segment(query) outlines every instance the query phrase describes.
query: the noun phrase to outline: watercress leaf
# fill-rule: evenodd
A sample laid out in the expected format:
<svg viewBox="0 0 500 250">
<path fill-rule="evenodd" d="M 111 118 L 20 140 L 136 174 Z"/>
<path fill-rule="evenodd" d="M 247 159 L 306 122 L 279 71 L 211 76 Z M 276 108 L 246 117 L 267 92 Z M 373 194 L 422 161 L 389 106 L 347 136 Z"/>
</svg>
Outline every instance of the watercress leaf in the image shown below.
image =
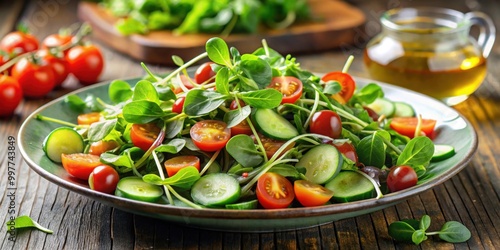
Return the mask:
<svg viewBox="0 0 500 250">
<path fill-rule="evenodd" d="M 338 81 L 328 81 L 325 85 L 324 90 L 323 88 L 323 93 L 326 94 L 330 95 L 335 94 L 340 92 L 342 87 Z"/>
<path fill-rule="evenodd" d="M 223 39 L 216 37 L 215 37 L 208 40 L 205 47 L 209 58 L 214 62 L 218 64 L 224 65 L 228 67 L 232 67 L 232 62 L 231 64 L 229 49 L 226 43 Z"/>
<path fill-rule="evenodd" d="M 270 84 L 272 77 L 272 71 L 270 66 L 268 62 L 255 55 L 249 54 L 245 54 L 241 56 L 241 62 L 240 66 L 245 75 L 254 81 L 258 86 L 260 90 L 266 87 Z"/>
<path fill-rule="evenodd" d="M 147 183 L 155 185 L 163 185 L 163 181 L 160 176 L 159 176 L 155 174 L 147 174 L 142 177 L 142 180 Z"/>
<path fill-rule="evenodd" d="M 176 174 L 171 177 L 162 180 L 160 177 L 155 174 L 148 174 L 143 176 L 143 181 L 151 184 L 158 185 L 169 185 L 174 186 L 185 189 L 189 189 L 200 177 L 198 170 L 193 166 L 190 166 L 180 169 Z"/>
<path fill-rule="evenodd" d="M 439 236 L 441 239 L 451 243 L 459 243 L 464 242 L 470 239 L 471 235 L 471 233 L 468 228 L 459 222 L 455 221 L 449 221 L 444 224 L 439 232 Z"/>
<path fill-rule="evenodd" d="M 177 119 L 166 123 L 166 132 L 165 137 L 169 139 L 176 137 L 182 130 L 184 126 L 184 118 L 180 119 Z"/>
<path fill-rule="evenodd" d="M 273 167 L 268 171 L 271 172 L 277 173 L 285 177 L 288 177 L 296 179 L 302 179 L 303 175 L 297 170 L 297 168 L 289 164 L 279 164 Z"/>
<path fill-rule="evenodd" d="M 216 88 L 218 92 L 225 95 L 229 94 L 229 72 L 227 68 L 225 67 L 223 67 L 217 72 L 215 81 L 216 85 Z"/>
<path fill-rule="evenodd" d="M 424 165 L 428 163 L 431 159 L 434 152 L 434 145 L 431 139 L 425 136 L 420 136 L 414 138 L 408 142 L 403 151 L 397 160 L 397 165 L 411 165 L 409 166 L 418 165 Z"/>
<path fill-rule="evenodd" d="M 103 163 L 115 166 L 115 167 L 124 167 L 130 169 L 133 167 L 133 163 L 131 159 L 125 154 L 115 155 L 115 154 L 104 152 L 106 153 L 101 154 L 100 158 Z M 117 171 L 120 172 L 118 168 L 117 169 Z"/>
<path fill-rule="evenodd" d="M 163 144 L 156 148 L 155 151 L 157 152 L 161 152 L 166 153 L 175 154 L 179 152 L 183 149 L 186 144 L 186 140 L 182 139 L 174 139 L 165 144 Z"/>
<path fill-rule="evenodd" d="M 412 235 L 412 240 L 414 244 L 419 245 L 419 244 L 427 239 L 427 237 L 424 230 L 420 229 L 418 230 L 416 230 Z"/>
<path fill-rule="evenodd" d="M 103 110 L 105 110 L 104 109 L 103 105 L 99 102 L 95 95 L 87 95 L 84 101 L 85 101 L 86 105 L 87 108 L 94 112 L 99 112 Z"/>
<path fill-rule="evenodd" d="M 185 99 L 184 110 L 185 114 L 192 116 L 200 116 L 205 115 L 216 109 L 225 102 L 226 96 L 214 91 L 205 90 L 197 89 L 191 89 L 187 94 Z"/>
<path fill-rule="evenodd" d="M 172 57 L 172 61 L 178 66 L 182 66 L 184 63 L 183 59 L 180 57 L 176 55 L 173 55 Z"/>
<path fill-rule="evenodd" d="M 415 219 L 402 219 L 404 220 L 400 220 L 408 224 L 414 228 L 415 230 L 420 228 L 420 221 Z"/>
<path fill-rule="evenodd" d="M 230 50 L 231 55 L 233 58 L 233 62 L 235 63 L 241 60 L 241 55 L 239 51 L 235 47 L 231 47 Z"/>
<path fill-rule="evenodd" d="M 127 122 L 132 123 L 143 124 L 151 122 L 163 116 L 165 112 L 161 108 L 157 103 L 145 100 L 138 101 L 133 101 L 126 104 L 123 108 L 123 116 Z"/>
<path fill-rule="evenodd" d="M 134 88 L 133 99 L 133 101 L 147 100 L 152 102 L 159 103 L 159 97 L 158 93 L 156 89 L 151 82 L 150 82 L 146 80 L 140 80 L 136 85 Z"/>
<path fill-rule="evenodd" d="M 240 82 L 239 83 L 240 88 L 241 86 L 241 90 L 247 91 L 258 90 L 259 88 L 259 87 L 256 82 L 252 79 L 249 78 L 242 75 L 237 75 Z"/>
<path fill-rule="evenodd" d="M 111 101 L 115 103 L 119 103 L 127 100 L 131 98 L 133 94 L 132 88 L 131 87 L 126 81 L 120 80 L 115 80 L 110 83 L 108 91 L 109 95 Z"/>
<path fill-rule="evenodd" d="M 431 219 L 430 216 L 426 215 L 423 215 L 419 222 L 419 229 L 426 231 L 429 227 L 431 223 Z"/>
<path fill-rule="evenodd" d="M 240 97 L 246 104 L 256 108 L 260 108 L 271 109 L 277 107 L 281 103 L 282 97 L 282 93 L 275 89 L 264 89 L 260 90 L 239 93 Z"/>
<path fill-rule="evenodd" d="M 117 124 L 117 119 L 110 119 L 112 120 L 107 120 L 96 122 L 91 124 L 88 131 L 88 138 L 90 142 L 95 142 L 103 139 L 114 129 L 116 124 Z"/>
<path fill-rule="evenodd" d="M 361 139 L 356 148 L 358 152 L 359 161 L 368 166 L 373 166 L 381 168 L 385 162 L 385 156 L 384 143 L 380 136 L 374 134 L 365 137 Z"/>
<path fill-rule="evenodd" d="M 35 228 L 46 233 L 51 234 L 53 233 L 53 231 L 49 229 L 42 226 L 27 215 L 17 216 L 14 220 L 9 220 L 6 224 L 8 233 L 12 230 L 12 226 L 16 229 L 29 228 Z"/>
<path fill-rule="evenodd" d="M 263 156 L 256 148 L 253 140 L 250 136 L 246 135 L 236 135 L 229 140 L 226 145 L 226 149 L 229 154 L 240 164 L 244 167 L 254 167 L 259 165 L 263 160 Z"/>
<path fill-rule="evenodd" d="M 232 110 L 226 113 L 225 114 L 223 119 L 229 128 L 233 127 L 239 124 L 249 116 L 251 112 L 251 110 L 250 106 L 245 106 L 240 109 Z"/>
<path fill-rule="evenodd" d="M 74 94 L 70 94 L 72 95 L 67 95 L 64 100 L 64 104 L 65 103 L 73 110 L 79 113 L 83 113 L 86 107 L 86 103 L 78 96 Z"/>
<path fill-rule="evenodd" d="M 155 87 L 158 93 L 159 99 L 163 101 L 174 100 L 178 97 L 176 95 L 173 91 L 170 86 L 166 85 L 155 85 Z"/>
<path fill-rule="evenodd" d="M 373 83 L 369 83 L 360 89 L 354 96 L 357 101 L 365 104 L 369 104 L 373 102 L 376 98 L 383 97 L 384 95 L 382 88 L 377 84 Z"/>
<path fill-rule="evenodd" d="M 408 223 L 403 221 L 397 221 L 390 224 L 388 230 L 389 235 L 394 239 L 398 241 L 411 242 L 412 242 L 412 236 L 416 229 Z"/>
</svg>

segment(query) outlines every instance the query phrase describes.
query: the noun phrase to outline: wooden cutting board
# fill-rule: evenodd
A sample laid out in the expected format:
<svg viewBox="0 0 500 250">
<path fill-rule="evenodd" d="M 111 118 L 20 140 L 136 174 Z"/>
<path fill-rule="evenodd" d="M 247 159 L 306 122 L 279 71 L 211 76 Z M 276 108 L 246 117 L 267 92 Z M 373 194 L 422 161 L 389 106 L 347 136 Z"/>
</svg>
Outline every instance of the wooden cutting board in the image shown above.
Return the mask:
<svg viewBox="0 0 500 250">
<path fill-rule="evenodd" d="M 355 28 L 364 24 L 365 17 L 362 11 L 342 1 L 328 0 L 310 0 L 310 6 L 315 18 L 320 21 L 297 24 L 282 30 L 266 30 L 256 34 L 239 34 L 231 35 L 223 38 L 229 45 L 237 48 L 242 53 L 249 53 L 261 46 L 261 40 L 265 38 L 270 47 L 285 55 L 290 54 L 308 53 L 322 51 L 353 43 L 357 32 Z M 155 31 L 145 35 L 122 36 L 113 26 L 117 19 L 97 4 L 83 1 L 78 5 L 78 15 L 81 20 L 89 23 L 93 28 L 93 36 L 114 49 L 128 55 L 137 60 L 149 63 L 161 64 L 173 66 L 171 57 L 176 54 L 186 61 L 204 52 L 206 40 L 217 35 L 207 34 L 197 34 L 175 35 L 168 31 Z"/>
</svg>

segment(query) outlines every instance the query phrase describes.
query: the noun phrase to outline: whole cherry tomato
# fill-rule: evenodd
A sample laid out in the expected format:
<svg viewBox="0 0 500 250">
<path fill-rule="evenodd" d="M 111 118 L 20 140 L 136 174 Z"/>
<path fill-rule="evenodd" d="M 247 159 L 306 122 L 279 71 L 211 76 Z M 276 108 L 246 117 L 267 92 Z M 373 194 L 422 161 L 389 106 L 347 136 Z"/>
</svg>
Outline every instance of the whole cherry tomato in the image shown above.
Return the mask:
<svg viewBox="0 0 500 250">
<path fill-rule="evenodd" d="M 20 31 L 13 31 L 3 37 L 0 41 L 0 49 L 1 49 L 9 53 L 14 53 L 18 55 L 28 52 L 34 51 L 38 49 L 39 45 L 38 39 L 34 36 L 26 32 Z"/>
<path fill-rule="evenodd" d="M 359 163 L 358 156 L 355 148 L 351 143 L 347 142 L 339 143 L 332 142 L 329 144 L 331 144 L 336 147 L 339 151 L 340 152 L 346 156 L 346 157 L 356 163 L 354 164 L 356 165 L 360 164 Z"/>
<path fill-rule="evenodd" d="M 184 95 L 183 97 L 180 97 L 177 99 L 176 100 L 172 106 L 172 112 L 179 114 L 182 113 L 185 100 L 185 99 Z"/>
<path fill-rule="evenodd" d="M 214 82 L 216 73 L 213 71 L 211 65 L 214 63 L 208 62 L 201 64 L 197 69 L 194 76 L 195 82 L 199 84 L 206 83 Z"/>
<path fill-rule="evenodd" d="M 386 183 L 390 191 L 394 192 L 408 188 L 416 185 L 418 181 L 417 175 L 414 169 L 407 165 L 398 166 L 392 167 L 387 177 Z"/>
<path fill-rule="evenodd" d="M 59 48 L 62 46 L 70 44 L 73 38 L 73 36 L 69 34 L 57 33 L 59 34 L 52 34 L 46 37 L 45 38 L 42 42 L 42 47 L 46 49 L 55 48 Z"/>
<path fill-rule="evenodd" d="M 23 58 L 14 65 L 12 69 L 12 76 L 17 79 L 21 87 L 25 97 L 29 97 L 36 98 L 42 97 L 48 94 L 55 86 L 55 79 L 53 69 L 48 65 L 43 65 L 37 64 L 34 60 L 30 60 L 26 58 Z"/>
<path fill-rule="evenodd" d="M 14 113 L 15 110 L 21 101 L 23 97 L 22 90 L 18 82 L 15 78 L 8 76 L 0 74 L 0 100 L 3 102 L 0 106 L 0 116 L 8 116 Z"/>
<path fill-rule="evenodd" d="M 310 124 L 310 132 L 323 135 L 328 136 L 334 139 L 340 138 L 342 130 L 342 124 L 341 120 L 339 116 L 336 112 L 329 110 L 320 110 L 322 111 L 315 112 L 312 117 Z"/>
<path fill-rule="evenodd" d="M 104 66 L 104 60 L 101 52 L 99 48 L 94 45 L 78 45 L 71 48 L 66 55 L 66 59 L 69 65 L 69 70 L 81 83 L 85 85 L 89 85 L 97 82 L 103 70 Z"/>
<path fill-rule="evenodd" d="M 65 81 L 69 74 L 69 66 L 67 61 L 62 57 L 60 57 L 56 55 L 51 54 L 48 50 L 39 50 L 39 55 L 42 59 L 44 61 L 51 67 L 54 73 L 55 81 L 55 86 L 60 86 Z"/>
<path fill-rule="evenodd" d="M 89 185 L 91 189 L 101 192 L 109 194 L 113 194 L 116 188 L 117 184 L 119 180 L 119 175 L 116 170 L 112 167 L 107 165 L 100 165 L 95 167 L 91 173 L 88 179 Z"/>
</svg>

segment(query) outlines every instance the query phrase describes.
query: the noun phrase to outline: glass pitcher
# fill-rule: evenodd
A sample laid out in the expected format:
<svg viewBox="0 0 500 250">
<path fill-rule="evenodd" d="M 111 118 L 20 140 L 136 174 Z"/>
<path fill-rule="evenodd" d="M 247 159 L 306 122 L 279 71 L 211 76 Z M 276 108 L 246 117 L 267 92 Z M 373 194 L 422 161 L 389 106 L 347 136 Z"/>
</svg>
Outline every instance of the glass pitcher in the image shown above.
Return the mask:
<svg viewBox="0 0 500 250">
<path fill-rule="evenodd" d="M 381 16 L 382 32 L 369 41 L 364 52 L 364 59 L 365 65 L 372 78 L 419 92 L 441 100 L 448 105 L 454 105 L 463 101 L 479 87 L 485 78 L 487 71 L 486 60 L 492 48 L 495 38 L 495 28 L 491 19 L 482 12 L 470 12 L 465 14 L 451 9 L 423 7 L 425 8 L 406 8 L 389 10 Z M 472 24 L 480 27 L 477 40 L 469 34 Z"/>
</svg>

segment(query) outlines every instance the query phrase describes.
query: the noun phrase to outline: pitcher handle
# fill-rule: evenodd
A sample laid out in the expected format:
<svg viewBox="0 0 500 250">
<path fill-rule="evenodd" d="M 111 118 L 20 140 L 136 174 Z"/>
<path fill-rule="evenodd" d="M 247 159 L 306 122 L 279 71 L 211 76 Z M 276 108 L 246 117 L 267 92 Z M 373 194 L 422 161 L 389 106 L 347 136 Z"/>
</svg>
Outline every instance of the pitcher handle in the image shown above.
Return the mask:
<svg viewBox="0 0 500 250">
<path fill-rule="evenodd" d="M 490 17 L 482 12 L 474 11 L 475 12 L 470 12 L 465 15 L 465 18 L 470 20 L 471 25 L 476 25 L 480 28 L 480 32 L 478 38 L 478 43 L 482 50 L 484 58 L 487 58 L 490 53 L 494 43 L 496 35 L 496 29 L 494 24 Z"/>
</svg>

